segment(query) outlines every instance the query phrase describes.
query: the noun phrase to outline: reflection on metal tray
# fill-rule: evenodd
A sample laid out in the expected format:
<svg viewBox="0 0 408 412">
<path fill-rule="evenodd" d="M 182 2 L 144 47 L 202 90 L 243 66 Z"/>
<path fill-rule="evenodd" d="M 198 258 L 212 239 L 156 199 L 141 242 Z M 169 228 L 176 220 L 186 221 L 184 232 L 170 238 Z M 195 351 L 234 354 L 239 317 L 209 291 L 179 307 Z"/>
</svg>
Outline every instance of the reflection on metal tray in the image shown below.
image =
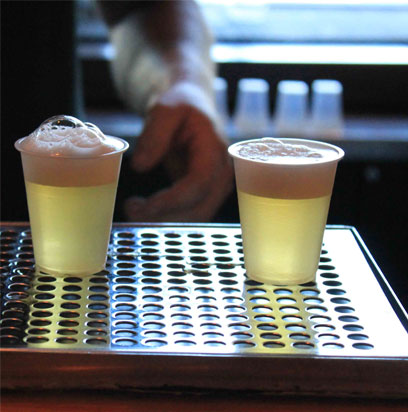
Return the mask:
<svg viewBox="0 0 408 412">
<path fill-rule="evenodd" d="M 180 387 L 257 390 L 290 393 L 347 394 L 389 396 L 408 396 L 408 350 L 407 317 L 353 228 L 331 226 L 326 230 L 316 283 L 293 286 L 274 286 L 251 281 L 245 274 L 239 226 L 213 225 L 182 225 L 114 226 L 106 271 L 83 278 L 68 275 L 60 277 L 35 272 L 29 226 L 13 224 L 1 226 L 2 266 L 1 337 L 4 387 L 114 387 L 141 388 Z"/>
</svg>

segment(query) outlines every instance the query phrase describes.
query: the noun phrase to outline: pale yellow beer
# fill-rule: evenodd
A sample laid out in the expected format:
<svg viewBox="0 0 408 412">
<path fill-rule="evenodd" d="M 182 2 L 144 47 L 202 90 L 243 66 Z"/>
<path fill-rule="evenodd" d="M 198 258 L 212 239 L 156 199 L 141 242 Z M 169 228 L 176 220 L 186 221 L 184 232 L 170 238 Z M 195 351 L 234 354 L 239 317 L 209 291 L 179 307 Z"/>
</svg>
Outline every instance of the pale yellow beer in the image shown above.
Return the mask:
<svg viewBox="0 0 408 412">
<path fill-rule="evenodd" d="M 248 277 L 263 283 L 285 285 L 299 284 L 313 281 L 317 271 L 337 163 L 344 154 L 342 150 L 332 145 L 308 140 L 263 138 L 237 143 L 228 148 L 234 159 L 243 245 L 245 267 Z"/>
<path fill-rule="evenodd" d="M 69 116 L 55 116 L 41 124 L 38 129 L 26 137 L 18 140 L 15 145 L 21 153 L 25 181 L 36 270 L 47 274 L 84 276 L 96 273 L 105 268 L 121 161 L 123 153 L 128 147 L 127 143 L 121 139 L 104 135 L 97 127 Z"/>
<path fill-rule="evenodd" d="M 280 284 L 291 284 L 295 278 L 297 283 L 304 283 L 310 281 L 309 273 L 316 273 L 321 249 L 323 231 L 326 223 L 330 200 L 330 196 L 307 199 L 277 199 L 258 196 L 238 191 L 240 214 L 240 219 L 242 223 L 243 241 L 246 265 L 251 268 L 251 277 L 267 284 L 271 273 L 276 274 L 277 280 L 273 283 Z"/>
<path fill-rule="evenodd" d="M 35 254 L 38 271 L 52 274 L 62 272 L 67 274 L 78 275 L 86 273 L 96 273 L 104 269 L 111 227 L 117 185 L 115 181 L 109 184 L 93 186 L 67 187 L 50 186 L 33 183 L 26 181 L 26 188 L 32 234 L 35 241 Z"/>
</svg>

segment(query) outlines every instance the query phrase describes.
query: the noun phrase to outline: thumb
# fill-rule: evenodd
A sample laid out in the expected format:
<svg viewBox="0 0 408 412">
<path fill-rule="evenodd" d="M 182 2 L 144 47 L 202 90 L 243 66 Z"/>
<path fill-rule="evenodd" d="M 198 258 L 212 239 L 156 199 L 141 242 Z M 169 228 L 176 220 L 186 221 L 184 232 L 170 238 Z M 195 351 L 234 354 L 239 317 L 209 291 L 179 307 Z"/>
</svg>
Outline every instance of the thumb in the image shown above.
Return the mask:
<svg viewBox="0 0 408 412">
<path fill-rule="evenodd" d="M 148 171 L 158 164 L 169 150 L 172 138 L 174 137 L 181 122 L 181 115 L 179 111 L 162 105 L 158 105 L 152 109 L 148 116 L 144 127 L 140 135 L 137 140 L 134 151 L 132 155 L 132 168 L 139 172 L 144 172 Z"/>
</svg>

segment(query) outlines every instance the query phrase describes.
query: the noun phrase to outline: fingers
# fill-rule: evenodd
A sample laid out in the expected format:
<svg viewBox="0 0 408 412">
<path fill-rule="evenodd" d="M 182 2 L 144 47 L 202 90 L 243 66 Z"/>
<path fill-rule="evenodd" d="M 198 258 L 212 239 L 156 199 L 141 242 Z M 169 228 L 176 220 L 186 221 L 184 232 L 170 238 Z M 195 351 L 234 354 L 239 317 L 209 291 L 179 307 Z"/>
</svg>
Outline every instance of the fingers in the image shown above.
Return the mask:
<svg viewBox="0 0 408 412">
<path fill-rule="evenodd" d="M 165 221 L 203 222 L 210 221 L 231 191 L 233 186 L 233 171 L 231 162 L 226 152 L 225 146 L 217 139 L 209 139 L 207 134 L 204 146 L 197 143 L 191 154 L 189 167 L 186 174 L 169 188 L 163 190 L 145 199 L 135 198 L 127 200 L 125 209 L 128 219 L 132 221 L 145 221 L 152 222 Z"/>
<path fill-rule="evenodd" d="M 216 132 L 212 123 L 200 110 L 189 105 L 164 105 L 158 104 L 152 110 L 143 132 L 138 141 L 133 158 L 133 167 L 138 171 L 146 171 L 162 161 L 167 168 L 175 182 L 171 186 L 158 192 L 147 198 L 134 197 L 127 200 L 125 204 L 125 212 L 128 219 L 134 221 L 156 222 L 161 221 L 182 221 L 201 222 L 210 221 L 231 191 L 233 184 L 232 163 L 228 155 L 225 143 Z"/>
<path fill-rule="evenodd" d="M 231 169 L 228 167 L 223 169 L 216 174 L 216 184 L 209 185 L 208 189 L 201 192 L 197 197 L 189 196 L 186 198 L 185 193 L 181 193 L 177 188 L 173 187 L 156 194 L 149 198 L 144 199 L 140 198 L 131 198 L 126 201 L 125 210 L 128 219 L 132 221 L 147 222 L 206 222 L 210 221 L 231 191 L 233 186 L 232 175 Z"/>
</svg>

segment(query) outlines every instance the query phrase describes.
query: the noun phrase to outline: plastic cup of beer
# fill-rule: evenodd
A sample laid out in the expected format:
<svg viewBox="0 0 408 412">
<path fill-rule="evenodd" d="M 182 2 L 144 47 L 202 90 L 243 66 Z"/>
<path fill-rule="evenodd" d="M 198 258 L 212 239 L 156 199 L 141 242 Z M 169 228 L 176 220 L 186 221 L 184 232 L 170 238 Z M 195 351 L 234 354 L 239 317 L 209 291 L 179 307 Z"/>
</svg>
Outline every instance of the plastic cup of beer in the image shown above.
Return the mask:
<svg viewBox="0 0 408 412">
<path fill-rule="evenodd" d="M 21 154 L 27 198 L 36 271 L 53 275 L 64 275 L 87 276 L 105 269 L 120 167 L 123 153 L 128 147 L 128 143 L 116 137 L 106 136 L 95 126 L 89 123 L 84 123 L 71 116 L 54 116 L 43 123 L 32 133 L 16 142 L 15 147 Z"/>
<path fill-rule="evenodd" d="M 266 284 L 287 285 L 301 284 L 314 281 L 318 267 L 324 233 L 335 176 L 338 161 L 344 156 L 343 150 L 333 145 L 317 141 L 289 138 L 262 138 L 238 142 L 228 148 L 234 162 L 243 245 L 245 269 L 249 278 Z"/>
</svg>

